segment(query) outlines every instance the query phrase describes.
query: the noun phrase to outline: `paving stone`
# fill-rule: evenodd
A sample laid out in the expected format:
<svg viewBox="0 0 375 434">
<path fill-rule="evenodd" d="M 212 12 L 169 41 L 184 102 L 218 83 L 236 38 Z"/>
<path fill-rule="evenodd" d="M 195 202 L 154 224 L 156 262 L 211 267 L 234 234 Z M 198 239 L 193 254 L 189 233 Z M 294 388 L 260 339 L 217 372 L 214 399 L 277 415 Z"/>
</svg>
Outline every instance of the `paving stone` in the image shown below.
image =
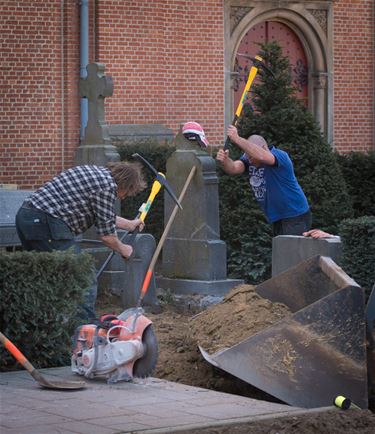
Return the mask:
<svg viewBox="0 0 375 434">
<path fill-rule="evenodd" d="M 104 381 L 96 381 L 85 380 L 88 386 L 83 390 L 70 391 L 43 389 L 24 371 L 0 373 L 0 434 L 52 434 L 56 433 L 95 434 L 111 434 L 133 432 L 145 433 L 172 432 L 191 427 L 214 426 L 218 424 L 234 424 L 244 420 L 252 420 L 266 415 L 270 417 L 282 414 L 294 414 L 303 410 L 285 405 L 267 402 L 175 383 L 153 378 L 109 385 Z M 76 379 L 69 367 L 42 370 L 43 375 L 55 378 Z"/>
</svg>

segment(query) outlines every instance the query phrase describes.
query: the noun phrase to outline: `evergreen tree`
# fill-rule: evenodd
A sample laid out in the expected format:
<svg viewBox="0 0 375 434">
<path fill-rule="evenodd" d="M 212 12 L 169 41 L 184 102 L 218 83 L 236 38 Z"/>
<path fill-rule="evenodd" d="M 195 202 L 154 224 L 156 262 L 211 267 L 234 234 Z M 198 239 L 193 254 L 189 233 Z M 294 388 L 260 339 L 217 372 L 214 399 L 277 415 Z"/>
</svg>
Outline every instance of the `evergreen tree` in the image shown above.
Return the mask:
<svg viewBox="0 0 375 434">
<path fill-rule="evenodd" d="M 226 242 L 227 248 L 228 275 L 233 278 L 243 279 L 248 283 L 257 284 L 269 278 L 271 273 L 271 256 L 272 242 L 271 227 L 267 222 L 264 215 L 249 188 L 247 176 L 227 176 L 220 168 L 219 174 L 220 218 L 220 237 Z M 232 157 L 235 152 L 231 152 Z"/>
<path fill-rule="evenodd" d="M 245 138 L 252 134 L 259 134 L 265 137 L 268 143 L 288 152 L 293 162 L 297 178 L 307 197 L 312 210 L 314 227 L 337 233 L 339 223 L 345 218 L 350 218 L 353 214 L 350 197 L 347 191 L 344 179 L 332 148 L 323 138 L 318 124 L 310 113 L 296 97 L 290 71 L 290 64 L 288 58 L 282 56 L 281 47 L 275 42 L 261 45 L 260 54 L 275 76 L 260 71 L 258 82 L 253 85 L 251 104 L 244 107 L 244 112 L 239 123 L 239 134 Z"/>
</svg>

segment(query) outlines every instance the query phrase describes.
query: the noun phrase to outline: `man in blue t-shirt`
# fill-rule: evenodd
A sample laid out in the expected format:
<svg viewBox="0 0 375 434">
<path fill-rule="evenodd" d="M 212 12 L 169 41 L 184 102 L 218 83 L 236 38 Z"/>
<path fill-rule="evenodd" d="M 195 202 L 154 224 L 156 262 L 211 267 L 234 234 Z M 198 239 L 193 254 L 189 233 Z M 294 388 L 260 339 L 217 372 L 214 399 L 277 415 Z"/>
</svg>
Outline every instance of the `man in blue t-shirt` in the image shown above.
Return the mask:
<svg viewBox="0 0 375 434">
<path fill-rule="evenodd" d="M 269 222 L 272 223 L 273 235 L 300 235 L 311 228 L 311 212 L 306 197 L 295 176 L 292 161 L 287 153 L 274 147 L 269 148 L 264 138 L 258 135 L 253 135 L 246 139 L 239 136 L 236 128 L 231 124 L 228 128 L 228 136 L 232 143 L 236 144 L 244 153 L 239 160 L 232 160 L 229 156 L 229 150 L 219 150 L 216 159 L 222 163 L 223 170 L 228 174 L 233 175 L 248 172 L 249 182 L 256 199 L 263 210 Z"/>
</svg>

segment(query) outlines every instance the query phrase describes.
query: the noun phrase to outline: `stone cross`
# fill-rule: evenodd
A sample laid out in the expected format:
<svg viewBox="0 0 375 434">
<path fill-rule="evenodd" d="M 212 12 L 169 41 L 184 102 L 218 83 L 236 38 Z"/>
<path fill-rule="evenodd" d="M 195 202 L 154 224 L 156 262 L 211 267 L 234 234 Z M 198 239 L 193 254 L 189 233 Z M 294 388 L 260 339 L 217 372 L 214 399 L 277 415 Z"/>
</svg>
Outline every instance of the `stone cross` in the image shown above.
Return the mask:
<svg viewBox="0 0 375 434">
<path fill-rule="evenodd" d="M 87 77 L 80 79 L 79 91 L 82 98 L 88 98 L 88 120 L 84 137 L 82 143 L 92 145 L 104 144 L 110 141 L 110 139 L 107 125 L 105 124 L 104 105 L 104 101 L 105 97 L 112 96 L 113 92 L 113 81 L 111 77 L 104 75 L 105 65 L 98 63 L 92 63 L 87 65 Z"/>
</svg>

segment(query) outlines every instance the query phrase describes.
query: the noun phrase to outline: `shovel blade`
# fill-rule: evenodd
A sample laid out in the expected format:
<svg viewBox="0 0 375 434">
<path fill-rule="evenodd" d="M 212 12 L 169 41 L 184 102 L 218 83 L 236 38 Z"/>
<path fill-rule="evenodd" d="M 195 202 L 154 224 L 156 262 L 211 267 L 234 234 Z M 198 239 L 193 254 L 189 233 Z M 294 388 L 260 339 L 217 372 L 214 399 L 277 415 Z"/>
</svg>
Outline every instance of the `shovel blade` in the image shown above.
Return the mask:
<svg viewBox="0 0 375 434">
<path fill-rule="evenodd" d="M 45 388 L 57 390 L 74 390 L 81 389 L 86 387 L 86 383 L 84 381 L 76 380 L 50 380 L 48 379 L 38 371 L 35 369 L 29 371 L 32 376 L 42 388 Z"/>
<path fill-rule="evenodd" d="M 299 310 L 289 317 L 285 318 L 273 325 L 233 346 L 210 355 L 201 347 L 202 356 L 210 363 L 291 405 L 307 408 L 313 408 L 332 405 L 334 398 L 340 395 L 346 396 L 363 409 L 368 407 L 367 390 L 366 348 L 365 333 L 364 298 L 363 290 L 356 284 L 347 286 L 332 292 L 328 290 L 328 295 Z"/>
</svg>

